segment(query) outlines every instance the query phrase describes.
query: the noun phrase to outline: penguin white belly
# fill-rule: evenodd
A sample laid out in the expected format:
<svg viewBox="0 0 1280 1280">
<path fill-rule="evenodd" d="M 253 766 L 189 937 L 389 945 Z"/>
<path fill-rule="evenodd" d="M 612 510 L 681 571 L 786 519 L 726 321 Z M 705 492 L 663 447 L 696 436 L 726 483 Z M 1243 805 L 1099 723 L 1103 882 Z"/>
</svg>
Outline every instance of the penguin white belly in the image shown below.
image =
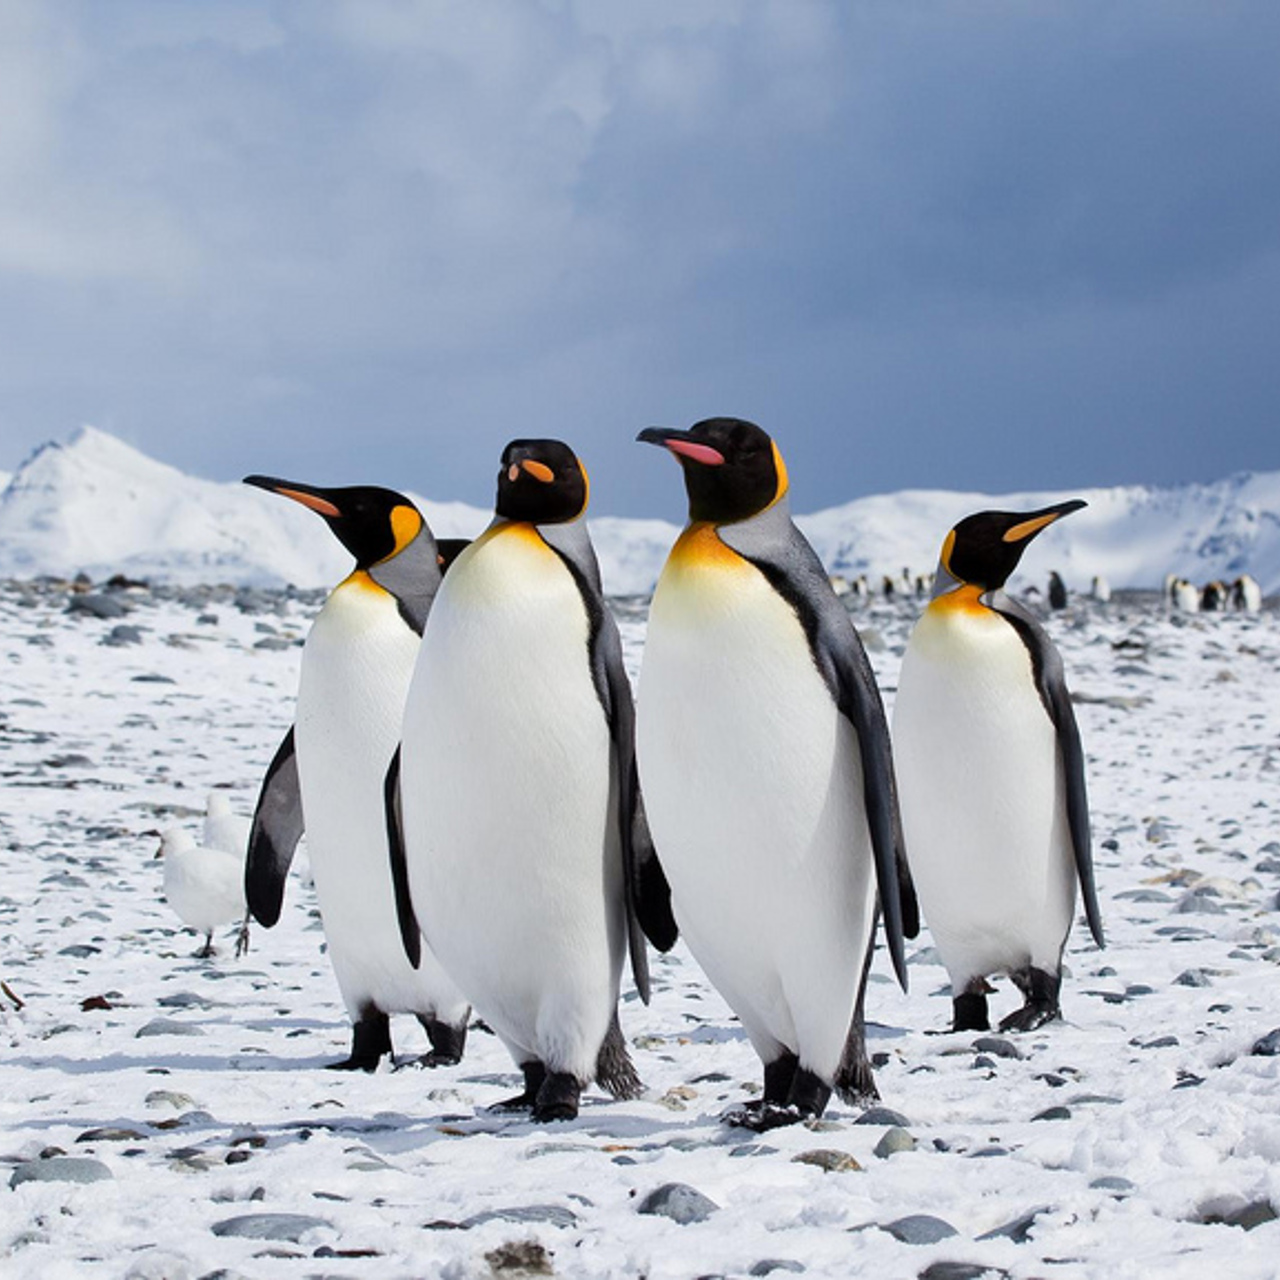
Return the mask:
<svg viewBox="0 0 1280 1280">
<path fill-rule="evenodd" d="M 383 795 L 385 774 L 398 743 L 404 702 L 420 640 L 399 615 L 395 597 L 356 575 L 336 588 L 313 624 L 304 649 L 296 714 L 295 741 L 307 842 L 329 953 L 344 1001 L 354 1021 L 371 1002 L 381 1011 L 435 1014 L 452 1023 L 463 1015 L 467 1003 L 428 951 L 419 970 L 410 967 L 400 940 L 389 863 Z"/>
<path fill-rule="evenodd" d="M 636 707 L 638 759 L 648 818 L 670 883 L 677 921 L 696 959 L 739 1017 L 766 1062 L 783 1046 L 800 1056 L 801 1065 L 830 1080 L 837 1069 L 851 1023 L 872 923 L 873 885 L 856 734 L 841 715 L 811 658 L 807 639 L 794 611 L 755 568 L 716 544 L 677 547 L 654 594 Z"/>
<path fill-rule="evenodd" d="M 1074 908 L 1074 868 L 1065 803 L 1065 777 L 1055 729 L 1034 683 L 1030 653 L 1014 628 L 993 611 L 979 605 L 946 604 L 944 596 L 928 608 L 912 634 L 902 665 L 893 717 L 894 749 L 907 855 L 925 918 L 957 992 L 973 977 L 1034 966 L 1056 974 Z"/>
<path fill-rule="evenodd" d="M 424 935 L 472 1001 L 522 1062 L 537 1057 L 549 1067 L 590 1080 L 616 1004 L 624 943 L 620 859 L 614 822 L 609 731 L 588 662 L 588 620 L 579 588 L 562 562 L 530 527 L 511 524 L 475 542 L 454 563 L 436 599 L 407 703 L 402 754 L 402 805 L 411 895 Z"/>
</svg>

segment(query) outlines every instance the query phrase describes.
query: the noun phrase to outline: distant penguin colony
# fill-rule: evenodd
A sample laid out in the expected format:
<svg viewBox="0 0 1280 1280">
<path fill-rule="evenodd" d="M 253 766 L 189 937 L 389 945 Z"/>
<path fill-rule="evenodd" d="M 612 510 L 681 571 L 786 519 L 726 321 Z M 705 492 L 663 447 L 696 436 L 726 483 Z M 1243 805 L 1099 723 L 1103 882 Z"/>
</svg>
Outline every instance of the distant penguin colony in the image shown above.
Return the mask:
<svg viewBox="0 0 1280 1280">
<path fill-rule="evenodd" d="M 206 936 L 247 909 L 266 928 L 278 922 L 293 853 L 305 834 L 329 956 L 353 1028 L 350 1054 L 334 1066 L 372 1071 L 391 1054 L 390 1015 L 415 1014 L 431 1042 L 428 1066 L 459 1061 L 472 1009 L 502 1041 L 522 1075 L 522 1090 L 496 1108 L 544 1122 L 574 1119 L 590 1084 L 627 1099 L 642 1092 L 618 1015 L 625 964 L 642 1003 L 650 1001 L 648 946 L 668 951 L 680 936 L 740 1022 L 762 1066 L 763 1090 L 722 1117 L 757 1132 L 822 1116 L 833 1092 L 852 1105 L 878 1097 L 866 1044 L 866 1000 L 880 922 L 889 965 L 906 988 L 906 942 L 925 922 L 950 977 L 953 1031 L 987 1030 L 989 978 L 1007 974 L 1023 1000 L 998 1026 L 1024 1032 L 1059 1018 L 1064 954 L 1079 897 L 1094 943 L 1104 945 L 1092 861 L 1084 754 L 1060 657 L 1039 619 L 1004 590 L 1029 543 L 1084 502 L 967 515 L 944 537 L 936 574 L 828 574 L 790 517 L 788 473 L 778 444 L 755 423 L 713 417 L 686 429 L 649 427 L 637 439 L 662 448 L 680 467 L 689 513 L 653 593 L 635 703 L 586 524 L 589 479 L 574 449 L 558 439 L 513 439 L 501 453 L 493 521 L 476 540 L 436 539 L 408 497 L 371 485 L 330 489 L 253 474 L 245 482 L 315 511 L 356 560 L 315 618 L 303 651 L 295 720 L 267 771 L 250 827 L 217 792 L 210 796 L 202 847 L 178 828 L 164 834 L 165 893 L 183 921 Z M 901 664 L 891 728 L 851 611 L 927 596 Z M 1164 600 L 1176 612 L 1259 611 L 1262 593 L 1249 575 L 1199 588 L 1170 573 Z M 1050 573 L 1048 610 L 1068 608 L 1066 582 Z M 1083 609 L 1108 605 L 1112 588 L 1097 575 Z"/>
<path fill-rule="evenodd" d="M 355 570 L 332 591 L 311 628 L 304 647 L 295 721 L 268 770 L 254 818 L 245 872 L 248 902 L 255 919 L 268 928 L 279 918 L 287 871 L 304 830 L 330 959 L 354 1030 L 350 1054 L 334 1067 L 372 1071 L 391 1051 L 390 1014 L 411 1013 L 422 1023 L 432 1047 L 422 1062 L 431 1066 L 455 1063 L 462 1057 L 469 1014 L 468 1001 L 428 951 L 415 969 L 403 954 L 385 829 L 384 779 L 398 745 L 405 699 L 421 634 L 441 580 L 443 556 L 414 503 L 395 491 L 372 487 L 324 488 L 257 475 L 245 482 L 297 502 L 320 515 L 355 559 Z"/>
</svg>

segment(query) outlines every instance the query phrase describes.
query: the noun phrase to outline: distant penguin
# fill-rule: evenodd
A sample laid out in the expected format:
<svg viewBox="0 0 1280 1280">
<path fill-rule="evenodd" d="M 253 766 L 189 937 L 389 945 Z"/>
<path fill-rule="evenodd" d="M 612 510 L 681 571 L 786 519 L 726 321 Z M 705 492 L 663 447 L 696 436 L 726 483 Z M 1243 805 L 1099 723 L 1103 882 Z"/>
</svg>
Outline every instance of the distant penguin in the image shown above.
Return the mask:
<svg viewBox="0 0 1280 1280">
<path fill-rule="evenodd" d="M 1168 597 L 1170 605 L 1176 612 L 1198 612 L 1200 608 L 1201 597 L 1199 591 L 1191 582 L 1184 578 L 1173 576 L 1168 583 Z"/>
<path fill-rule="evenodd" d="M 1225 609 L 1228 593 L 1226 585 L 1217 579 L 1206 584 L 1202 589 L 1200 595 L 1200 612 L 1217 612 Z"/>
<path fill-rule="evenodd" d="M 243 861 L 246 857 L 252 820 L 234 812 L 228 798 L 223 792 L 213 791 L 208 794 L 203 829 L 202 842 L 205 847 L 233 853 Z"/>
<path fill-rule="evenodd" d="M 907 852 L 922 911 L 951 979 L 955 1030 L 988 1029 L 986 976 L 1007 972 L 1024 995 L 1024 1007 L 1002 1020 L 1001 1029 L 1029 1030 L 1059 1016 L 1062 954 L 1072 921 L 1078 878 L 1091 931 L 1100 946 L 1103 940 L 1092 867 L 1084 758 L 1060 657 L 1040 624 L 1002 589 L 1031 539 L 1054 521 L 1086 505 L 1078 499 L 1026 513 L 986 511 L 963 519 L 945 538 L 933 598 L 912 632 L 902 663 L 894 711 L 894 741 Z"/>
<path fill-rule="evenodd" d="M 1067 588 L 1061 576 L 1055 571 L 1051 571 L 1049 575 L 1048 592 L 1049 607 L 1054 610 L 1061 610 L 1067 608 L 1068 598 Z"/>
<path fill-rule="evenodd" d="M 351 1052 L 335 1069 L 374 1071 L 383 1056 L 391 1054 L 390 1013 L 412 1013 L 423 1026 L 432 1046 L 425 1065 L 454 1064 L 463 1054 L 469 1011 L 466 999 L 429 953 L 416 971 L 402 952 L 385 825 L 384 779 L 398 743 L 405 698 L 428 612 L 441 580 L 441 559 L 436 542 L 417 508 L 400 493 L 377 487 L 322 488 L 263 476 L 249 476 L 244 482 L 299 502 L 320 515 L 356 560 L 356 569 L 332 591 L 313 624 L 303 650 L 295 723 L 268 770 L 255 815 L 246 871 L 248 901 L 254 916 L 268 928 L 279 918 L 289 864 L 304 829 L 330 960 L 354 1030 Z"/>
<path fill-rule="evenodd" d="M 1250 575 L 1245 572 L 1232 583 L 1231 596 L 1233 608 L 1240 612 L 1255 613 L 1260 612 L 1262 601 L 1262 593 L 1259 583 Z"/>
<path fill-rule="evenodd" d="M 174 826 L 163 831 L 156 857 L 161 858 L 165 899 L 184 925 L 205 936 L 204 946 L 195 954 L 204 959 L 215 954 L 211 935 L 217 927 L 243 920 L 245 910 L 245 897 L 243 879 L 243 857 L 217 848 L 200 846 L 185 828 Z M 241 952 L 248 940 L 243 927 L 236 954 Z"/>
<path fill-rule="evenodd" d="M 1092 578 L 1091 589 L 1091 598 L 1099 603 L 1108 603 L 1112 597 L 1111 587 L 1107 579 L 1100 575 L 1096 575 Z"/>
<path fill-rule="evenodd" d="M 634 764 L 633 706 L 618 630 L 603 600 L 598 564 L 585 525 L 588 477 L 570 447 L 557 440 L 515 440 L 502 453 L 494 522 L 454 563 L 437 597 L 409 691 L 391 816 L 397 873 L 405 882 L 404 942 L 411 957 L 418 946 L 418 928 L 523 1070 L 525 1090 L 499 1107 L 530 1110 L 540 1122 L 575 1117 L 582 1089 L 594 1079 L 617 1097 L 634 1097 L 640 1089 L 617 1018 L 620 976 L 628 945 L 637 988 L 647 1002 L 649 990 L 642 926 L 663 950 L 676 941 L 666 887 L 644 824 Z"/>
<path fill-rule="evenodd" d="M 885 914 L 889 952 L 904 988 L 903 932 L 914 933 L 914 901 L 906 881 L 887 724 L 869 662 L 846 609 L 831 593 L 820 560 L 789 518 L 787 471 L 775 443 L 759 426 L 739 419 L 716 417 L 684 430 L 649 428 L 638 439 L 667 448 L 683 468 L 690 519 L 666 562 L 653 597 L 639 682 L 637 745 L 647 810 L 671 885 L 676 918 L 695 958 L 738 1016 L 764 1066 L 764 1097 L 726 1115 L 729 1122 L 762 1130 L 821 1115 L 833 1089 L 851 1103 L 877 1096 L 864 1039 L 863 1003 L 875 931 L 877 887 Z"/>
</svg>

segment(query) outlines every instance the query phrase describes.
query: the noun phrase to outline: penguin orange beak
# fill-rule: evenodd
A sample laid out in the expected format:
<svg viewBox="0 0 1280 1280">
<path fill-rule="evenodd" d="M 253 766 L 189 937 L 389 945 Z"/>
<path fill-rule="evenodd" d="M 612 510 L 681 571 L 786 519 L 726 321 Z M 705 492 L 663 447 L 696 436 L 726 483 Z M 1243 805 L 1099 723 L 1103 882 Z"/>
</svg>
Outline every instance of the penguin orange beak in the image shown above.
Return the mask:
<svg viewBox="0 0 1280 1280">
<path fill-rule="evenodd" d="M 330 518 L 341 518 L 342 511 L 327 497 L 325 491 L 316 487 L 255 474 L 244 478 L 244 483 L 284 496 L 305 506 L 323 516 Z"/>
<path fill-rule="evenodd" d="M 1023 542 L 1033 537 L 1061 517 L 1087 506 L 1084 500 L 1074 499 L 1027 514 L 1026 518 L 1006 530 L 1002 536 L 1003 541 L 1007 543 Z"/>
<path fill-rule="evenodd" d="M 702 465 L 719 466 L 725 464 L 725 457 L 719 450 L 691 439 L 687 433 L 672 429 L 651 427 L 641 431 L 637 437 L 637 441 L 661 445 L 680 458 L 686 458 Z"/>
<path fill-rule="evenodd" d="M 555 479 L 555 474 L 551 467 L 534 459 L 524 459 L 518 463 L 512 463 L 508 469 L 508 478 L 512 483 L 518 479 L 522 471 L 542 483 L 550 483 Z"/>
</svg>

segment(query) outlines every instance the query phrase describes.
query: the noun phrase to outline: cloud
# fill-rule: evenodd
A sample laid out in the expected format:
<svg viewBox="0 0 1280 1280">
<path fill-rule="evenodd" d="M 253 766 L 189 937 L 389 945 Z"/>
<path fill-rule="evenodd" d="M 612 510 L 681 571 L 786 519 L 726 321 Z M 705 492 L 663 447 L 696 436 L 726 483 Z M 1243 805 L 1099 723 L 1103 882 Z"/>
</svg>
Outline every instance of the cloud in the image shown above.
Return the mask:
<svg viewBox="0 0 1280 1280">
<path fill-rule="evenodd" d="M 1209 8 L 1183 0 L 913 5 L 827 0 L 737 0 L 716 5 L 601 3 L 596 0 L 331 0 L 325 4 L 121 0 L 36 6 L 0 0 L 8 38 L 0 58 L 0 413 L 9 454 L 85 419 L 123 423 L 168 460 L 218 475 L 257 470 L 431 468 L 405 482 L 423 491 L 487 501 L 492 458 L 510 434 L 563 434 L 603 460 L 593 468 L 597 501 L 611 509 L 673 511 L 669 479 L 633 460 L 625 441 L 643 424 L 735 411 L 777 428 L 811 506 L 900 482 L 1043 488 L 1064 451 L 1027 449 L 1027 424 L 1071 433 L 1082 480 L 1161 479 L 1280 461 L 1273 440 L 1277 381 L 1257 335 L 1272 330 L 1280 211 L 1279 9 L 1229 0 Z M 1191 441 L 1210 406 L 1228 398 L 1235 414 L 1207 450 Z"/>
</svg>

